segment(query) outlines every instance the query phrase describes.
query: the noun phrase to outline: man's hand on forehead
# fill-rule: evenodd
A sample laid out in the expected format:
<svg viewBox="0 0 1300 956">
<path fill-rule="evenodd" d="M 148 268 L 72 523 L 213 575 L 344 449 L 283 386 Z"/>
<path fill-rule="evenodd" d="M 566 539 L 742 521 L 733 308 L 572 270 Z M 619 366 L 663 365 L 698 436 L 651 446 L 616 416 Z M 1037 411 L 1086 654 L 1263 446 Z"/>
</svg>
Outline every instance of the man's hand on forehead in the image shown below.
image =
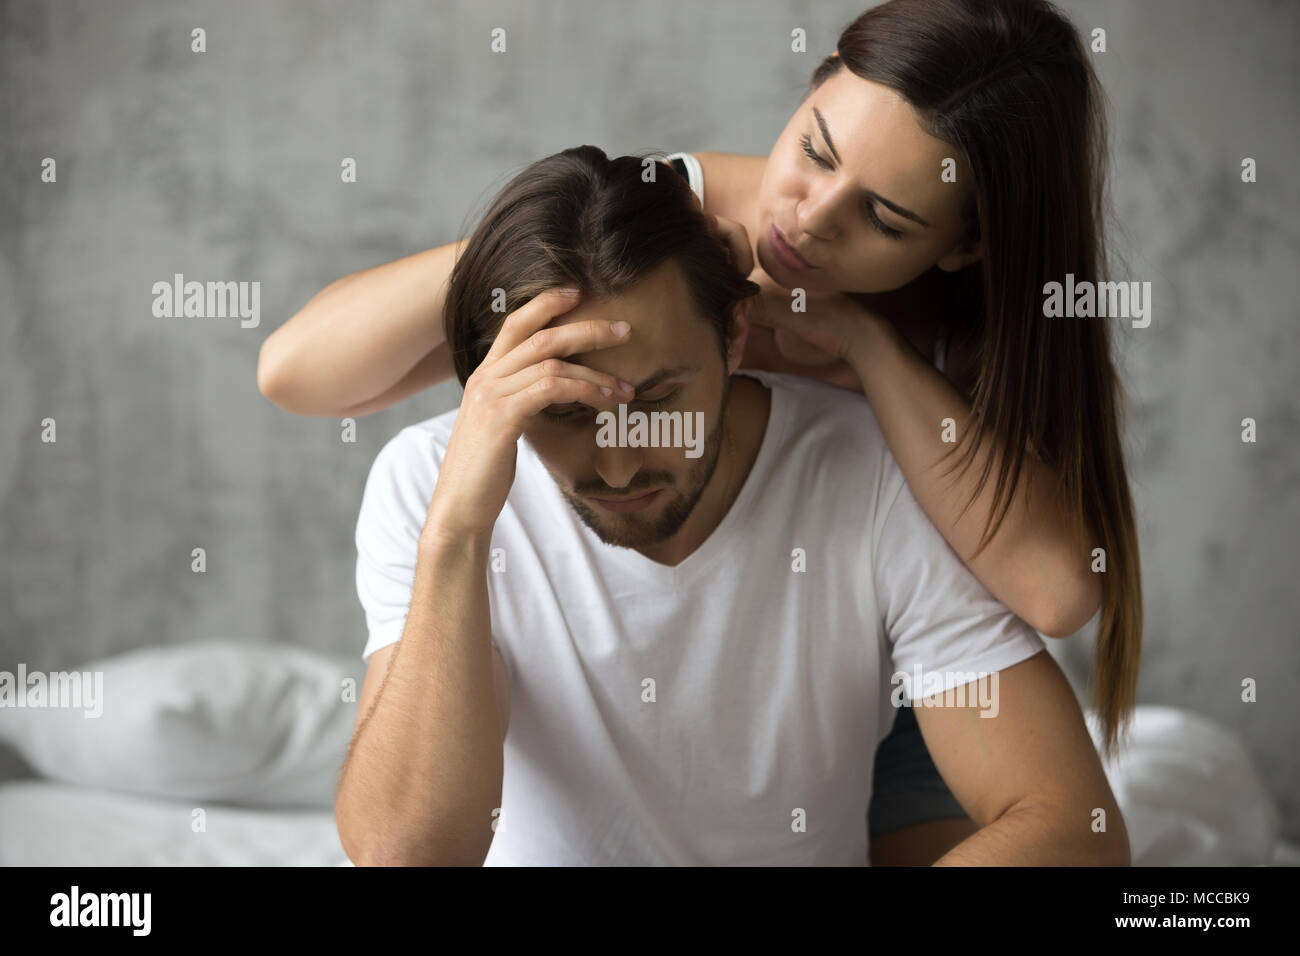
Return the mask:
<svg viewBox="0 0 1300 956">
<path fill-rule="evenodd" d="M 612 375 L 569 361 L 565 357 L 619 347 L 632 337 L 630 325 L 593 317 L 554 326 L 554 319 L 573 310 L 580 296 L 548 289 L 508 315 L 486 357 L 468 379 L 430 507 L 425 532 L 454 541 L 457 537 L 490 534 L 514 479 L 516 445 L 530 419 L 550 405 L 581 403 L 599 409 L 613 408 L 632 397 L 631 387 Z"/>
<path fill-rule="evenodd" d="M 554 318 L 533 337 L 535 347 L 541 350 L 550 348 L 549 340 L 553 338 L 562 342 L 577 342 L 583 340 L 600 345 L 597 349 L 567 352 L 566 357 L 568 364 L 592 370 L 601 374 L 613 375 L 618 382 L 611 400 L 615 403 L 632 397 L 633 390 L 622 386 L 632 384 L 617 376 L 617 370 L 605 367 L 612 363 L 602 360 L 632 339 L 632 324 L 625 319 L 615 316 L 595 314 L 589 309 L 568 312 Z M 614 342 L 609 341 L 616 326 L 628 326 L 628 332 L 622 336 L 613 333 Z"/>
</svg>

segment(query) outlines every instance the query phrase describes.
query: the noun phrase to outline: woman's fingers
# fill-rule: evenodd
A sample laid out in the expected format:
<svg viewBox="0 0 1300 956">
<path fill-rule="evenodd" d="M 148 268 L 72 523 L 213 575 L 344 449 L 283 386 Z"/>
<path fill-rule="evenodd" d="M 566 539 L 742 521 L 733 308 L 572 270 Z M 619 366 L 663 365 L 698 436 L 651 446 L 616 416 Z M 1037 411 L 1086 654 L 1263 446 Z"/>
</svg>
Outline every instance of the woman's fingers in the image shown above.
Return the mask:
<svg viewBox="0 0 1300 956">
<path fill-rule="evenodd" d="M 774 339 L 776 347 L 785 358 L 798 364 L 812 366 L 829 365 L 840 361 L 839 357 L 785 328 L 778 328 L 775 332 Z"/>
<path fill-rule="evenodd" d="M 803 311 L 795 311 L 788 303 L 766 302 L 761 315 L 753 321 L 772 329 L 777 348 L 786 358 L 801 364 L 816 365 L 843 359 L 848 355 L 848 342 L 853 330 L 854 310 L 858 308 L 849 300 L 840 301 L 836 298 L 807 298 Z"/>
<path fill-rule="evenodd" d="M 572 295 L 564 294 L 563 288 L 546 290 L 509 314 L 504 321 L 489 352 L 484 359 L 483 365 L 491 363 L 510 352 L 535 332 L 548 324 L 555 318 L 574 308 L 580 299 L 577 289 L 571 289 Z"/>
<path fill-rule="evenodd" d="M 710 225 L 716 237 L 726 245 L 733 263 L 741 274 L 747 276 L 754 270 L 754 258 L 751 244 L 744 226 L 736 221 L 709 214 Z"/>
</svg>

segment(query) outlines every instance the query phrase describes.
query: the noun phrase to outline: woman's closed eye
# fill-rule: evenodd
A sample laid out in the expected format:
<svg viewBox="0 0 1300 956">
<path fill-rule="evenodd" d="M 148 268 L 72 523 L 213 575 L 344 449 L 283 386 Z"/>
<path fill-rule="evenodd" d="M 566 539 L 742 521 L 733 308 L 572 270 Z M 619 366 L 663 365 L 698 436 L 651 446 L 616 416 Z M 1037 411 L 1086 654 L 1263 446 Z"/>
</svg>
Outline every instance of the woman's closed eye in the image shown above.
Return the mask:
<svg viewBox="0 0 1300 956">
<path fill-rule="evenodd" d="M 903 236 L 902 232 L 887 225 L 882 221 L 871 203 L 867 202 L 863 207 L 864 215 L 871 226 L 882 235 L 892 240 L 900 240 Z M 830 162 L 817 153 L 808 134 L 804 134 L 801 138 L 801 143 L 804 153 L 817 165 L 821 168 L 828 170 L 835 168 Z"/>
</svg>

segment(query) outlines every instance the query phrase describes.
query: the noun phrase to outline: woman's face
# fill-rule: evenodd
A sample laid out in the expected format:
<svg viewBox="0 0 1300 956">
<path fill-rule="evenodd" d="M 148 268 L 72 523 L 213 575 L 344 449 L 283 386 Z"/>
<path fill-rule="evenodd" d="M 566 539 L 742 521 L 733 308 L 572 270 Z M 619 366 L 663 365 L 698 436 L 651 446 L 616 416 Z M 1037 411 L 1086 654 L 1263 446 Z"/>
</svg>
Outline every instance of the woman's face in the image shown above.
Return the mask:
<svg viewBox="0 0 1300 956">
<path fill-rule="evenodd" d="M 960 216 L 970 183 L 968 168 L 952 146 L 923 132 L 911 105 L 889 87 L 859 78 L 843 67 L 806 98 L 773 147 L 760 185 L 757 246 L 759 265 L 781 286 L 821 292 L 880 292 L 899 288 L 937 264 L 944 269 L 956 270 L 978 258 L 977 250 L 962 243 L 967 231 Z M 943 182 L 944 159 L 953 158 L 956 182 Z"/>
</svg>

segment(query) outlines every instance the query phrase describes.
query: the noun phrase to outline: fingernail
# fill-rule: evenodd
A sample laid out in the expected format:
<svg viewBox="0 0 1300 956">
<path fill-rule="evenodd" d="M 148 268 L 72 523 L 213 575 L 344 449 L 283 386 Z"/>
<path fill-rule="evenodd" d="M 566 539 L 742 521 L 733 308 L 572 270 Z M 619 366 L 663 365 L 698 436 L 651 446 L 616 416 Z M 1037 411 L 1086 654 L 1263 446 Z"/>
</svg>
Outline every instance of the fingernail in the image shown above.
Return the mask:
<svg viewBox="0 0 1300 956">
<path fill-rule="evenodd" d="M 625 321 L 618 321 L 611 324 L 611 330 L 617 337 L 621 337 L 627 334 L 630 329 L 630 324 Z"/>
<path fill-rule="evenodd" d="M 563 287 L 557 290 L 558 294 L 567 297 L 573 298 L 579 296 L 579 290 L 574 287 Z"/>
<path fill-rule="evenodd" d="M 600 390 L 603 396 L 608 397 L 612 395 L 612 389 L 605 386 L 601 386 Z"/>
<path fill-rule="evenodd" d="M 619 380 L 619 384 L 621 389 L 626 392 L 630 393 L 634 391 L 634 387 L 632 384 L 622 380 Z"/>
</svg>

